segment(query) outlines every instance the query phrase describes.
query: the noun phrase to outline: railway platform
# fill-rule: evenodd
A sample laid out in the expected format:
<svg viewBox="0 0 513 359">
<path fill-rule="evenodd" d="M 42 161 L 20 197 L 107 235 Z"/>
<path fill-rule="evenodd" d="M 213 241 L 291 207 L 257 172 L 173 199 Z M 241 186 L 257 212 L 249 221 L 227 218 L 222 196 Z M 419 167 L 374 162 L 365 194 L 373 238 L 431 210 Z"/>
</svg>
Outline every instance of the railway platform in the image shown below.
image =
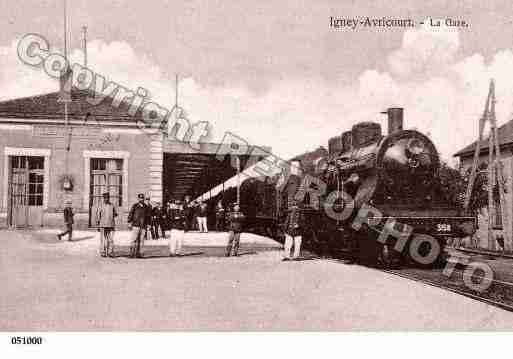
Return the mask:
<svg viewBox="0 0 513 359">
<path fill-rule="evenodd" d="M 202 233 L 197 231 L 191 231 L 184 234 L 184 253 L 191 255 L 210 256 L 219 256 L 224 255 L 224 250 L 228 241 L 228 233 L 211 231 L 206 233 Z M 276 250 L 282 248 L 281 244 L 267 237 L 249 233 L 241 233 L 240 243 L 241 254 L 254 253 L 265 250 Z M 168 256 L 169 252 L 169 244 L 170 232 L 168 231 L 165 238 L 160 238 L 156 240 L 151 239 L 150 233 L 148 232 L 149 239 L 145 240 L 142 249 L 142 255 L 146 257 Z M 74 247 L 78 247 L 91 253 L 98 251 L 100 236 L 99 232 L 90 230 L 91 231 L 74 231 L 73 242 L 79 243 Z M 129 252 L 131 232 L 124 230 L 114 232 L 114 243 L 116 255 L 121 256 L 128 255 Z M 57 235 L 60 231 L 57 229 L 42 229 L 30 233 L 33 237 L 45 242 L 55 244 L 59 242 Z"/>
<path fill-rule="evenodd" d="M 123 257 L 105 258 L 98 257 L 98 235 L 94 232 L 78 232 L 74 242 L 59 242 L 53 232 L 30 232 L 0 231 L 0 284 L 3 289 L 0 305 L 0 329 L 13 331 L 126 330 L 329 330 L 510 330 L 513 326 L 513 313 L 450 292 L 373 269 L 329 260 L 313 260 L 282 263 L 279 243 L 269 248 L 269 239 L 243 235 L 242 242 L 252 252 L 242 256 L 226 258 L 215 254 L 209 256 L 163 257 L 132 259 Z M 192 251 L 204 245 L 200 238 L 194 244 L 192 234 L 187 244 Z M 223 239 L 216 238 L 208 248 L 214 251 L 222 249 Z M 151 246 L 165 246 L 163 242 Z M 214 232 L 209 237 L 218 237 Z"/>
</svg>

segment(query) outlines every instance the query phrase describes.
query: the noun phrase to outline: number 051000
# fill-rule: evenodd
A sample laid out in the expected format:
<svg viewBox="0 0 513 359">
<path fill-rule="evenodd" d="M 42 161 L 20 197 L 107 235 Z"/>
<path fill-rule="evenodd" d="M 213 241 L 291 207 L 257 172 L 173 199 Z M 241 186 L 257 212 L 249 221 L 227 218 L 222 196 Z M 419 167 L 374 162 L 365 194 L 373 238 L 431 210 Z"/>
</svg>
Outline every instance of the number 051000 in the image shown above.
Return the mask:
<svg viewBox="0 0 513 359">
<path fill-rule="evenodd" d="M 11 344 L 30 345 L 38 345 L 42 344 L 43 340 L 42 337 L 28 337 L 14 336 L 16 337 L 11 337 Z"/>
</svg>

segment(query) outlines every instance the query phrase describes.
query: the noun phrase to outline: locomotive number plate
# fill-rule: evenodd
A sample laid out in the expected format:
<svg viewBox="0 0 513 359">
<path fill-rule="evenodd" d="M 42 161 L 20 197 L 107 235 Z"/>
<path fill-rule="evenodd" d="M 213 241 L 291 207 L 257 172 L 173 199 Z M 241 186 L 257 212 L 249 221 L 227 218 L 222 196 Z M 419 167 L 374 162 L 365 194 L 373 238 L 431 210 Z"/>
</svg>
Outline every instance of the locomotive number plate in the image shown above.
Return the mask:
<svg viewBox="0 0 513 359">
<path fill-rule="evenodd" d="M 437 226 L 437 231 L 440 232 L 451 232 L 452 229 L 450 224 L 444 223 L 438 223 Z"/>
</svg>

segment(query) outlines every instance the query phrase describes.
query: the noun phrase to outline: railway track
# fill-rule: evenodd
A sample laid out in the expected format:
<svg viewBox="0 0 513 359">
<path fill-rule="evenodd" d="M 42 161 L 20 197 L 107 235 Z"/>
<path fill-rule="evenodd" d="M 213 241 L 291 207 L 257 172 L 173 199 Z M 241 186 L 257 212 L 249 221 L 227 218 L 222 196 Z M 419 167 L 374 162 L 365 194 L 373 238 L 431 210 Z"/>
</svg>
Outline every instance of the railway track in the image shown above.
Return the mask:
<svg viewBox="0 0 513 359">
<path fill-rule="evenodd" d="M 479 279 L 483 277 L 477 275 L 469 276 L 466 275 L 464 269 L 459 268 L 455 268 L 449 277 L 443 274 L 443 269 L 424 269 L 412 267 L 407 267 L 399 269 L 388 269 L 365 265 L 365 267 L 371 269 L 407 279 L 420 283 L 442 289 L 500 308 L 513 313 L 513 283 L 507 280 L 493 279 L 491 284 L 488 289 L 480 293 L 473 290 L 467 287 L 464 282 L 464 276 L 471 277 L 470 279 Z M 329 258 L 330 261 L 340 262 L 345 260 L 343 259 Z"/>
<path fill-rule="evenodd" d="M 456 288 L 436 282 L 436 281 L 425 278 L 420 278 L 417 276 L 406 273 L 404 273 L 408 270 L 397 270 L 381 269 L 377 269 L 377 270 L 390 274 L 404 278 L 435 287 L 446 290 L 487 304 L 495 306 L 513 313 L 513 305 L 503 302 L 491 299 L 481 295 L 473 294 L 470 289 L 464 290 Z M 507 285 L 513 288 L 513 283 L 506 282 L 493 280 L 492 285 L 496 284 L 502 286 Z M 464 275 L 463 273 L 460 274 Z"/>
</svg>

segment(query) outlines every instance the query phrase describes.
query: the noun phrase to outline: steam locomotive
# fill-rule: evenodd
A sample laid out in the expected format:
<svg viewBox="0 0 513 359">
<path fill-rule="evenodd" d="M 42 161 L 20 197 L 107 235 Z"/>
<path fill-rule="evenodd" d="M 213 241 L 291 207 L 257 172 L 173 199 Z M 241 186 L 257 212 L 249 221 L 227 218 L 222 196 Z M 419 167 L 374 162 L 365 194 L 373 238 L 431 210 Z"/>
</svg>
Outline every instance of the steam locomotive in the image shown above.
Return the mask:
<svg viewBox="0 0 513 359">
<path fill-rule="evenodd" d="M 328 140 L 328 150 L 322 147 L 290 159 L 290 168 L 275 178 L 254 178 L 246 180 L 241 187 L 241 208 L 247 218 L 246 231 L 267 235 L 279 239 L 283 237 L 279 225 L 284 219 L 292 203 L 299 199 L 305 221 L 305 230 L 303 234 L 303 246 L 318 254 L 336 255 L 342 254 L 364 263 L 381 263 L 386 266 L 397 265 L 410 261 L 422 266 L 435 266 L 444 262 L 444 249 L 448 238 L 459 238 L 473 235 L 477 226 L 476 218 L 465 214 L 462 207 L 451 202 L 439 179 L 440 159 L 436 148 L 430 139 L 419 131 L 403 129 L 403 108 L 390 108 L 382 114 L 388 115 L 388 133 L 384 135 L 378 122 L 361 122 L 354 125 L 352 129 Z M 236 202 L 236 190 L 233 188 L 209 200 L 212 206 L 222 199 L 224 203 Z"/>
<path fill-rule="evenodd" d="M 278 199 L 278 213 L 285 214 L 293 200 L 299 198 L 303 204 L 307 224 L 304 243 L 318 252 L 347 252 L 360 261 L 390 265 L 413 261 L 422 266 L 432 266 L 443 262 L 445 245 L 448 238 L 471 236 L 476 231 L 476 218 L 465 214 L 461 208 L 449 202 L 437 176 L 440 165 L 440 159 L 435 146 L 427 136 L 416 130 L 403 130 L 403 108 L 389 108 L 384 114 L 388 114 L 388 134 L 382 135 L 380 123 L 362 122 L 354 125 L 352 129 L 330 139 L 327 154 L 323 148 L 294 158 L 291 163 L 301 170 L 285 180 L 282 177 Z M 305 178 L 319 178 L 327 190 L 308 191 L 305 187 L 312 186 L 312 181 Z"/>
</svg>

